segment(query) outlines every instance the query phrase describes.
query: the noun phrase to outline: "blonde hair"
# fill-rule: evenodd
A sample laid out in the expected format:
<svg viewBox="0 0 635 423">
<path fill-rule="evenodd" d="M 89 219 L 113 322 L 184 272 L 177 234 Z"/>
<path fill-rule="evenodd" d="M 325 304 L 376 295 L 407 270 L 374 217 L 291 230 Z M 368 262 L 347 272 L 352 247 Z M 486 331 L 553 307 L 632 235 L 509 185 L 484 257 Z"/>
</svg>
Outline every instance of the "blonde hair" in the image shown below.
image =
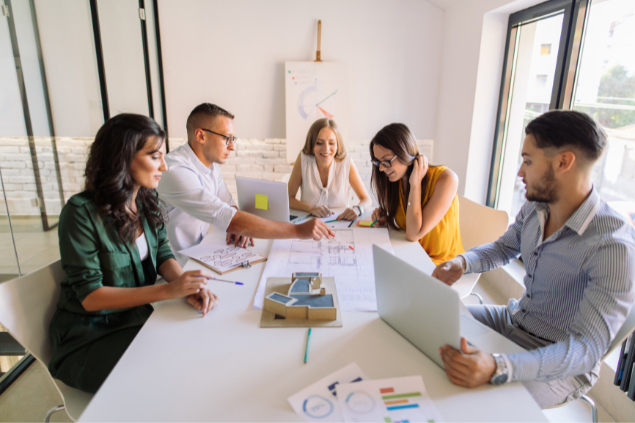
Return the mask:
<svg viewBox="0 0 635 423">
<path fill-rule="evenodd" d="M 338 127 L 334 120 L 326 118 L 322 118 L 315 121 L 308 130 L 306 141 L 302 151 L 306 155 L 314 156 L 314 148 L 320 131 L 325 128 L 329 128 L 334 132 L 337 142 L 337 151 L 334 158 L 339 161 L 343 160 L 346 156 L 346 152 L 340 132 Z"/>
</svg>

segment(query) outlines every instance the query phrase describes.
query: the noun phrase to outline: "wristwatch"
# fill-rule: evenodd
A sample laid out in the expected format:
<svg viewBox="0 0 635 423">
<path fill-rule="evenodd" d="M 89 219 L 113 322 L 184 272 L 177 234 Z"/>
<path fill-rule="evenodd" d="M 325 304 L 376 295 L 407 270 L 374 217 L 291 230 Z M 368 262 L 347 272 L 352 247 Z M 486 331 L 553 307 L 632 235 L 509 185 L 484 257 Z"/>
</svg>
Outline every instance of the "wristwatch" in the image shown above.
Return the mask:
<svg viewBox="0 0 635 423">
<path fill-rule="evenodd" d="M 364 209 L 359 205 L 354 205 L 353 208 L 357 208 L 359 212 L 358 217 L 362 215 L 364 213 Z"/>
<path fill-rule="evenodd" d="M 495 360 L 496 364 L 496 369 L 489 382 L 494 385 L 502 385 L 508 381 L 508 371 L 505 359 L 499 354 L 495 353 L 492 355 Z"/>
</svg>

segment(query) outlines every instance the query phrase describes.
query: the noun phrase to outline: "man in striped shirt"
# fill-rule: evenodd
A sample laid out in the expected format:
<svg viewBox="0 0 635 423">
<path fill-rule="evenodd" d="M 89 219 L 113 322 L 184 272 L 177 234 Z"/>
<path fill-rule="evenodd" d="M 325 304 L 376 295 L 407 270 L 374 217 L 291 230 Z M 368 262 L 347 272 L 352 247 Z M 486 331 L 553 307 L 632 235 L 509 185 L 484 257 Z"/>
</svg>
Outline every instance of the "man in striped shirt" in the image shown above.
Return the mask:
<svg viewBox="0 0 635 423">
<path fill-rule="evenodd" d="M 468 307 L 474 317 L 523 347 L 528 352 L 512 354 L 488 354 L 471 347 L 462 339 L 462 353 L 447 345 L 440 349 L 446 372 L 452 383 L 472 388 L 490 382 L 496 384 L 521 380 L 539 405 L 546 408 L 578 398 L 591 388 L 599 377 L 600 361 L 626 318 L 635 299 L 635 231 L 627 220 L 608 206 L 599 196 L 592 183 L 591 169 L 606 147 L 606 134 L 588 115 L 572 111 L 550 111 L 535 119 L 527 126 L 522 151 L 523 162 L 518 173 L 525 183 L 527 201 L 506 233 L 495 242 L 477 247 L 436 267 L 433 275 L 450 286 L 465 273 L 490 271 L 520 256 L 526 266 L 525 289 L 520 299 L 510 299 L 507 306 L 479 305 Z"/>
</svg>

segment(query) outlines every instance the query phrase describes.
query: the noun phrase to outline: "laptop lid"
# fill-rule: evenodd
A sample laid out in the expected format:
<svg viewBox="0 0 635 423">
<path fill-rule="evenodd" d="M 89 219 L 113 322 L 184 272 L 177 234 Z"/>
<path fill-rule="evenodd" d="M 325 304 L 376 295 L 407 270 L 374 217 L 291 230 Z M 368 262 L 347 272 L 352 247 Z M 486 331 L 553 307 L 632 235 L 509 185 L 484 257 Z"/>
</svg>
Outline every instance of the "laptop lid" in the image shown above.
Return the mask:
<svg viewBox="0 0 635 423">
<path fill-rule="evenodd" d="M 444 367 L 438 349 L 446 344 L 460 350 L 460 302 L 459 295 L 447 285 L 415 268 L 406 262 L 377 246 L 373 245 L 374 266 L 378 314 L 384 321 L 441 367 Z"/>
<path fill-rule="evenodd" d="M 289 201 L 287 184 L 283 182 L 272 181 L 236 176 L 237 189 L 239 210 L 250 213 L 274 221 L 289 222 Z"/>
</svg>

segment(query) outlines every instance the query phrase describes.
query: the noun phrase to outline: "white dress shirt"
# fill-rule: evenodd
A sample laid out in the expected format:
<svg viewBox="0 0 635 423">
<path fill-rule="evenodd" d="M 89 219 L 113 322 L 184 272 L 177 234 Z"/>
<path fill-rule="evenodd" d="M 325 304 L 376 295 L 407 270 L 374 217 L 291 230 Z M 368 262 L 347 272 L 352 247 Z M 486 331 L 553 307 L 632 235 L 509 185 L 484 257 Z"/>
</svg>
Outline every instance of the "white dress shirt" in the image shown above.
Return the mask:
<svg viewBox="0 0 635 423">
<path fill-rule="evenodd" d="M 162 174 L 161 180 L 157 189 L 160 199 L 166 203 L 168 212 L 167 233 L 171 248 L 178 262 L 183 266 L 187 261 L 187 257 L 177 253 L 178 251 L 188 248 L 201 242 L 211 225 L 221 231 L 225 232 L 237 210 L 231 206 L 236 205 L 223 179 L 219 165 L 215 163 L 208 168 L 197 157 L 190 146 L 186 143 L 167 154 L 165 160 L 168 166 L 168 170 Z"/>
</svg>

